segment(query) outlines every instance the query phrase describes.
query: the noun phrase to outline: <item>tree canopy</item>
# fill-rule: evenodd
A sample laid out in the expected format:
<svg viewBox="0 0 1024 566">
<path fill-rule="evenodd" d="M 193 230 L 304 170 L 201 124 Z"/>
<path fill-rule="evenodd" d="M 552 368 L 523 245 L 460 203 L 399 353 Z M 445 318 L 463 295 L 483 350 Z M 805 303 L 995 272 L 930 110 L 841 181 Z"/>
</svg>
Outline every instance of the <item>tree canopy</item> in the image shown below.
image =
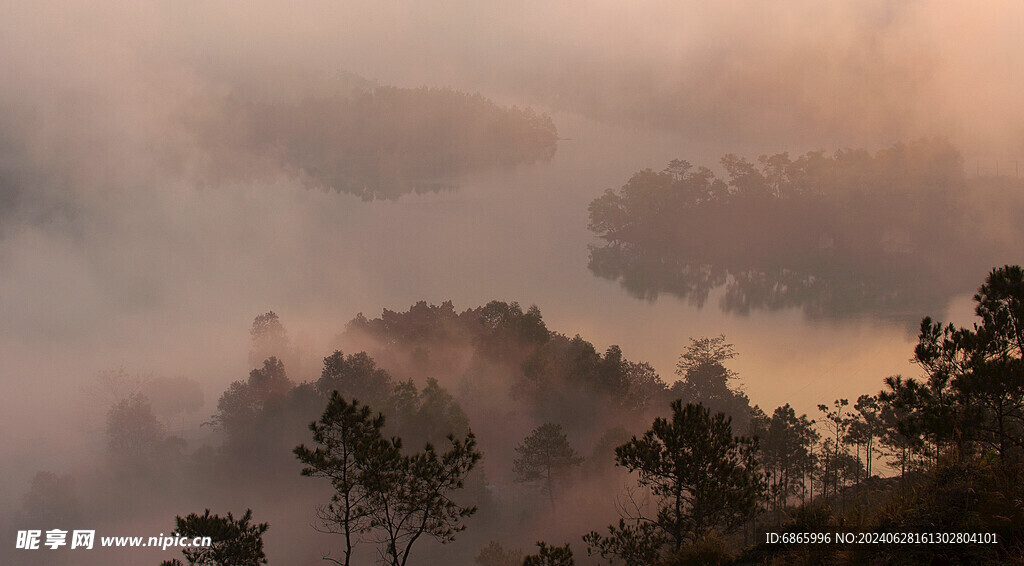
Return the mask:
<svg viewBox="0 0 1024 566">
<path fill-rule="evenodd" d="M 466 477 L 482 457 L 471 432 L 463 440 L 448 435 L 449 449 L 441 454 L 430 443 L 420 452 L 404 454 L 400 438 L 385 439 L 382 432 L 385 420 L 383 415 L 373 416 L 369 408 L 346 400 L 335 390 L 320 419 L 310 425 L 316 447 L 297 446 L 294 450 L 296 457 L 305 464 L 303 475 L 329 478 L 335 491 L 330 502 L 318 508 L 318 516 L 325 530 L 343 535 L 345 540 L 344 561 L 326 557 L 339 564 L 351 565 L 354 545 L 364 534 L 379 544 L 381 554 L 391 566 L 405 566 L 415 543 L 425 536 L 443 543 L 451 542 L 465 527 L 464 520 L 476 512 L 476 507 L 462 505 L 452 499 L 453 492 L 463 488 Z"/>
<path fill-rule="evenodd" d="M 914 359 L 928 373 L 925 380 L 893 378 L 887 381 L 888 390 L 882 392 L 882 399 L 907 413 L 900 423 L 902 433 L 936 446 L 953 445 L 961 452 L 976 447 L 996 450 L 1002 457 L 1019 457 L 1024 449 L 1024 330 L 1024 270 L 1018 266 L 1005 266 L 991 271 L 974 297 L 976 314 L 981 320 L 971 328 L 944 325 L 927 317 L 923 320 Z"/>
<path fill-rule="evenodd" d="M 270 528 L 267 523 L 252 524 L 252 509 L 247 510 L 242 517 L 235 519 L 230 511 L 225 518 L 215 514 L 211 515 L 207 508 L 202 516 L 194 513 L 184 517 L 178 516 L 173 534 L 182 537 L 211 537 L 212 545 L 208 547 L 191 547 L 181 550 L 188 562 L 191 566 L 259 566 L 267 562 L 263 549 L 262 535 Z M 180 561 L 164 561 L 163 566 L 172 566 Z"/>
<path fill-rule="evenodd" d="M 730 153 L 720 159 L 722 174 L 676 159 L 660 171 L 645 169 L 634 174 L 619 190 L 608 189 L 589 204 L 590 230 L 603 242 L 590 246 L 590 270 L 597 276 L 617 280 L 634 296 L 653 300 L 663 292 L 703 307 L 713 290 L 722 289 L 720 306 L 724 311 L 745 314 L 757 309 L 772 310 L 798 308 L 813 319 L 871 314 L 913 323 L 921 312 L 942 307 L 953 295 L 967 291 L 975 283 L 970 275 L 988 268 L 1014 250 L 1008 243 L 1024 238 L 1020 223 L 997 219 L 986 209 L 992 201 L 1015 212 L 1005 218 L 1020 216 L 1024 209 L 1020 191 L 994 185 L 988 179 L 966 179 L 961 153 L 945 139 L 922 139 L 877 150 L 844 149 L 828 154 L 819 150 L 795 157 L 785 153 L 761 156 L 754 162 Z M 956 257 L 958 270 L 944 268 Z M 943 229 L 935 229 L 935 218 L 943 218 Z"/>
<path fill-rule="evenodd" d="M 710 410 L 722 412 L 733 419 L 739 428 L 746 429 L 751 415 L 749 400 L 738 388 L 730 387 L 730 382 L 735 381 L 738 377 L 734 371 L 725 367 L 724 362 L 737 356 L 732 344 L 726 343 L 724 335 L 715 337 L 690 338 L 691 344 L 680 357 L 676 373 L 682 378 L 671 386 L 670 392 L 674 397 L 685 401 L 704 405 Z"/>
<path fill-rule="evenodd" d="M 554 423 L 545 423 L 532 431 L 516 449 L 519 457 L 514 460 L 513 471 L 517 482 L 536 484 L 547 494 L 553 508 L 556 483 L 567 479 L 573 468 L 579 466 L 584 460 L 571 446 L 561 427 Z"/>
<path fill-rule="evenodd" d="M 649 489 L 658 501 L 657 515 L 632 517 L 637 524 L 653 524 L 673 551 L 678 552 L 687 542 L 694 542 L 717 530 L 729 530 L 753 512 L 765 489 L 762 473 L 756 457 L 757 441 L 751 438 L 733 436 L 730 419 L 720 412 L 714 415 L 703 405 L 676 401 L 671 404 L 672 414 L 670 419 L 657 417 L 648 431 L 616 449 L 616 458 L 619 465 L 638 474 L 638 485 Z"/>
<path fill-rule="evenodd" d="M 454 189 L 463 174 L 550 160 L 555 153 L 558 136 L 553 119 L 530 108 L 499 105 L 481 95 L 444 88 L 405 88 L 367 84 L 341 92 L 306 98 L 290 103 L 243 98 L 235 94 L 220 101 L 220 121 L 197 121 L 198 133 L 218 155 L 220 166 L 210 173 L 243 179 L 285 171 L 314 187 L 355 195 L 364 200 L 395 199 L 412 192 L 420 193 Z M 245 169 L 233 167 L 237 162 L 248 164 L 258 162 Z"/>
</svg>

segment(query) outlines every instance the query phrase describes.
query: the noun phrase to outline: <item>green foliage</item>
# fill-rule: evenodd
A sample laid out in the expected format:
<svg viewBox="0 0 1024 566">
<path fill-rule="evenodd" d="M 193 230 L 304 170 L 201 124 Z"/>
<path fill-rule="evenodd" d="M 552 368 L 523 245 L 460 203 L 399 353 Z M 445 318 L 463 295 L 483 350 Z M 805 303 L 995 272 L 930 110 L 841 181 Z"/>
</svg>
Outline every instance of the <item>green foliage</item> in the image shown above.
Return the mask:
<svg viewBox="0 0 1024 566">
<path fill-rule="evenodd" d="M 203 515 L 191 514 L 183 518 L 179 516 L 176 519 L 177 526 L 173 534 L 182 537 L 210 537 L 213 544 L 209 547 L 190 547 L 181 551 L 191 566 L 258 566 L 267 562 L 263 549 L 262 536 L 270 526 L 266 523 L 251 524 L 252 511 L 248 510 L 241 518 L 237 519 L 229 512 L 226 517 L 211 514 L 208 508 Z"/>
<path fill-rule="evenodd" d="M 616 450 L 618 464 L 639 473 L 638 481 L 641 486 L 649 488 L 659 501 L 657 516 L 645 519 L 658 525 L 675 552 L 687 542 L 699 540 L 715 530 L 728 530 L 750 515 L 763 495 L 765 484 L 756 457 L 757 443 L 755 439 L 733 436 L 730 419 L 720 412 L 713 416 L 705 406 L 674 401 L 672 405 L 672 419 L 658 418 L 641 438 L 635 437 Z"/>
<path fill-rule="evenodd" d="M 572 551 L 568 543 L 562 547 L 550 546 L 543 542 L 537 542 L 538 554 L 525 556 L 521 566 L 573 566 L 575 563 Z"/>
</svg>

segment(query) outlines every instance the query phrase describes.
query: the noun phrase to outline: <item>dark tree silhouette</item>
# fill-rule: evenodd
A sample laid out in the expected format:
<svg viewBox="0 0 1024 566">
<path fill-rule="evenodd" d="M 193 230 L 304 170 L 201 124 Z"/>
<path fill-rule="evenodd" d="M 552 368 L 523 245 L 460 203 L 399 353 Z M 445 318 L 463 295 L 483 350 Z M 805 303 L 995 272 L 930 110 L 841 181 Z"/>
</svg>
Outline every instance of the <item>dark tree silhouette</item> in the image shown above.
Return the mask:
<svg viewBox="0 0 1024 566">
<path fill-rule="evenodd" d="M 839 466 L 843 461 L 845 453 L 846 439 L 850 426 L 850 420 L 846 415 L 846 408 L 849 404 L 848 399 L 839 399 L 834 401 L 832 407 L 819 403 L 818 408 L 824 415 L 823 423 L 832 437 L 828 439 L 822 450 L 823 478 L 823 494 L 827 493 L 825 489 L 831 483 L 834 493 L 838 493 L 839 485 L 842 475 Z"/>
<path fill-rule="evenodd" d="M 915 361 L 928 372 L 926 381 L 895 379 L 886 382 L 890 390 L 882 392 L 882 399 L 907 414 L 900 424 L 903 435 L 918 437 L 937 446 L 953 446 L 961 457 L 974 446 L 993 448 L 1004 458 L 1020 456 L 1024 451 L 1024 316 L 1024 270 L 1019 266 L 1005 266 L 991 271 L 974 297 L 976 314 L 981 320 L 971 328 L 943 325 L 927 317 L 922 321 L 919 343 L 915 349 Z"/>
<path fill-rule="evenodd" d="M 513 471 L 517 482 L 535 484 L 539 485 L 542 491 L 548 495 L 553 510 L 554 508 L 554 493 L 557 483 L 567 478 L 573 468 L 578 466 L 585 460 L 577 454 L 570 444 L 560 425 L 547 423 L 533 430 L 515 450 L 520 456 L 513 461 Z"/>
<path fill-rule="evenodd" d="M 857 459 L 861 458 L 860 454 L 862 446 L 864 451 L 863 458 L 866 478 L 873 474 L 873 466 L 876 450 L 875 446 L 876 442 L 884 433 L 884 424 L 881 417 L 881 410 L 877 396 L 861 395 L 853 407 L 856 412 L 849 416 L 848 435 L 848 440 L 857 445 Z"/>
<path fill-rule="evenodd" d="M 344 535 L 344 560 L 335 562 L 349 566 L 352 559 L 353 547 L 359 536 L 371 528 L 373 515 L 371 495 L 368 491 L 366 473 L 371 450 L 386 442 L 381 432 L 384 422 L 383 415 L 374 416 L 368 406 L 360 406 L 357 401 L 348 402 L 334 390 L 321 418 L 310 425 L 316 447 L 311 449 L 302 444 L 294 449 L 295 456 L 306 466 L 301 473 L 306 476 L 329 478 L 335 491 L 329 503 L 318 507 L 317 513 L 323 530 Z"/>
<path fill-rule="evenodd" d="M 915 386 L 903 380 L 903 376 L 888 376 L 884 381 L 887 388 L 878 394 L 880 408 L 879 415 L 883 430 L 880 441 L 889 459 L 886 463 L 900 470 L 900 476 L 904 476 L 913 463 L 915 450 L 920 452 L 923 447 L 923 432 L 919 429 L 920 421 L 914 408 L 916 401 Z"/>
<path fill-rule="evenodd" d="M 814 461 L 812 455 L 813 448 L 819 438 L 819 434 L 813 429 L 814 421 L 808 419 L 806 415 L 797 416 L 795 410 L 788 404 L 775 409 L 770 419 L 757 409 L 752 433 L 759 439 L 760 459 L 763 465 L 769 484 L 769 493 L 772 497 L 772 503 L 777 511 L 784 507 L 790 496 L 805 493 L 805 477 L 813 471 Z"/>
<path fill-rule="evenodd" d="M 393 386 L 390 374 L 385 370 L 378 367 L 373 359 L 365 352 L 346 356 L 340 351 L 336 351 L 324 359 L 321 376 L 316 385 L 317 390 L 326 397 L 336 390 L 344 397 L 358 399 L 368 403 L 380 403 L 390 394 Z"/>
<path fill-rule="evenodd" d="M 428 444 L 423 451 L 407 456 L 402 456 L 399 441 L 376 443 L 370 451 L 364 481 L 370 497 L 372 514 L 371 525 L 375 527 L 385 560 L 392 566 L 406 566 L 413 546 L 424 535 L 444 544 L 454 541 L 457 534 L 465 529 L 464 520 L 476 512 L 477 507 L 461 505 L 452 499 L 453 492 L 463 488 L 465 478 L 483 456 L 477 451 L 475 437 L 471 434 L 461 440 L 449 435 L 450 448 L 441 454 Z"/>
<path fill-rule="evenodd" d="M 640 521 L 654 523 L 664 534 L 673 551 L 677 552 L 688 542 L 695 542 L 715 530 L 728 530 L 750 515 L 764 492 L 765 484 L 756 457 L 757 441 L 750 438 L 732 436 L 731 420 L 721 412 L 713 416 L 705 406 L 674 401 L 672 405 L 672 419 L 656 418 L 650 429 L 640 438 L 635 437 L 615 450 L 618 463 L 632 472 L 638 472 L 638 481 L 641 486 L 649 488 L 659 501 L 657 515 L 653 517 L 639 517 Z"/>
<path fill-rule="evenodd" d="M 268 404 L 283 399 L 292 388 L 292 383 L 288 378 L 283 364 L 277 357 L 271 357 L 263 361 L 263 367 L 251 370 L 247 381 L 234 381 L 218 401 L 218 411 L 213 417 L 212 423 L 226 430 L 230 438 L 239 438 L 245 436 L 252 428 L 256 420 Z"/>
<path fill-rule="evenodd" d="M 177 526 L 173 534 L 182 537 L 211 537 L 212 545 L 208 547 L 195 547 L 185 548 L 182 552 L 189 564 L 195 566 L 258 566 L 267 562 L 264 552 L 262 536 L 270 526 L 266 523 L 252 524 L 252 510 L 248 510 L 241 518 L 237 519 L 229 512 L 226 517 L 211 514 L 208 508 L 202 516 L 194 513 L 184 517 L 176 517 Z M 163 566 L 181 563 L 176 561 L 164 561 Z"/>
<path fill-rule="evenodd" d="M 751 414 L 749 399 L 742 392 L 730 386 L 730 382 L 737 379 L 736 373 L 724 366 L 724 362 L 737 356 L 732 344 L 726 343 L 724 335 L 711 338 L 705 337 L 697 339 L 691 338 L 691 344 L 680 357 L 676 372 L 682 379 L 673 384 L 670 392 L 674 398 L 681 399 L 685 402 L 702 404 L 712 411 L 722 412 L 731 417 L 740 429 L 746 430 Z"/>
<path fill-rule="evenodd" d="M 550 546 L 543 542 L 537 542 L 538 554 L 526 556 L 523 561 L 522 566 L 573 566 L 575 563 L 570 545 L 568 543 L 562 547 Z"/>
<path fill-rule="evenodd" d="M 452 498 L 454 492 L 464 487 L 465 478 L 483 456 L 476 450 L 476 441 L 471 433 L 461 440 L 449 435 L 450 448 L 441 454 L 429 443 L 421 453 L 403 454 L 401 439 L 385 439 L 381 433 L 384 423 L 384 416 L 371 417 L 370 409 L 346 401 L 335 391 L 320 420 L 310 426 L 318 446 L 312 450 L 301 444 L 293 452 L 305 464 L 304 475 L 329 478 L 335 488 L 331 503 L 319 510 L 320 517 L 327 529 L 345 534 L 346 546 L 344 562 L 324 557 L 338 564 L 350 564 L 354 536 L 365 533 L 379 543 L 381 556 L 392 566 L 405 566 L 414 544 L 425 535 L 443 544 L 453 541 L 457 533 L 465 529 L 464 520 L 476 512 L 476 508 L 456 503 Z"/>
<path fill-rule="evenodd" d="M 634 519 L 628 522 L 624 519 L 620 519 L 618 525 L 609 525 L 607 537 L 594 530 L 583 536 L 583 540 L 588 546 L 588 555 L 599 555 L 603 558 L 612 562 L 621 561 L 627 566 L 646 566 L 663 562 L 665 558 L 668 539 L 656 522 Z"/>
</svg>

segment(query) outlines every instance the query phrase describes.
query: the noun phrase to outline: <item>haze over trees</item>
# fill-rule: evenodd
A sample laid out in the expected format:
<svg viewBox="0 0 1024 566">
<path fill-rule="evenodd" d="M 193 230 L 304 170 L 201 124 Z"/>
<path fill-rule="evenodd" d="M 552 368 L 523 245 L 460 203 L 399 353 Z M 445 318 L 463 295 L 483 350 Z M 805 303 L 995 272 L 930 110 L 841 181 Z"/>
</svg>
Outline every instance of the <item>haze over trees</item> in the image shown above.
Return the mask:
<svg viewBox="0 0 1024 566">
<path fill-rule="evenodd" d="M 813 483 L 807 484 L 815 471 L 818 460 L 812 451 L 820 438 L 820 434 L 814 427 L 815 421 L 808 419 L 806 414 L 797 416 L 795 409 L 788 404 L 776 408 L 770 418 L 756 407 L 752 425 L 752 434 L 759 439 L 760 460 L 764 468 L 767 481 L 771 507 L 777 514 L 794 496 L 799 495 L 801 503 L 805 502 L 809 494 L 813 498 Z M 866 460 L 870 464 L 871 456 L 866 454 Z"/>
<path fill-rule="evenodd" d="M 768 413 L 750 404 L 729 364 L 739 353 L 723 336 L 691 338 L 678 357 L 675 382 L 668 386 L 649 363 L 631 360 L 614 344 L 601 351 L 581 336 L 570 337 L 549 329 L 539 308 L 498 301 L 460 312 L 451 304 L 416 303 L 407 312 L 384 311 L 380 318 L 355 317 L 340 336 L 351 354 L 329 348 L 317 379 L 295 383 L 282 359 L 270 355 L 221 394 L 210 424 L 217 446 L 198 446 L 169 434 L 140 390 L 149 381 L 116 372 L 103 379 L 115 393 L 106 417 L 104 470 L 78 487 L 63 475 L 39 473 L 18 517 L 35 521 L 77 517 L 115 486 L 125 502 L 156 485 L 191 485 L 199 502 L 227 489 L 229 498 L 276 489 L 288 494 L 287 505 L 269 497 L 259 509 L 260 515 L 328 560 L 352 566 L 375 554 L 391 566 L 476 559 L 481 563 L 567 564 L 600 558 L 637 566 L 692 561 L 801 560 L 801 551 L 763 543 L 753 534 L 765 529 L 845 528 L 874 532 L 912 531 L 935 523 L 951 531 L 996 533 L 1002 542 L 994 547 L 973 546 L 971 556 L 987 561 L 1024 546 L 1012 518 L 1020 516 L 1018 470 L 1024 449 L 1023 339 L 1024 271 L 1016 265 L 992 269 L 974 297 L 977 323 L 967 328 L 923 319 L 914 358 L 924 378 L 890 376 L 879 393 L 821 403 L 814 421 L 787 403 Z M 193 564 L 218 563 L 211 553 L 234 552 L 231 539 L 252 539 L 243 546 L 252 550 L 268 524 L 250 524 L 244 519 L 192 516 L 183 519 L 204 527 L 179 532 L 221 532 L 221 542 L 205 554 L 184 554 Z M 863 559 L 911 560 L 927 555 L 918 547 L 860 550 Z M 280 319 L 260 314 L 253 328 L 274 328 L 273 336 L 288 336 Z M 545 537 L 526 558 L 516 550 Z M 261 547 L 247 554 L 257 563 L 265 558 Z M 539 491 L 551 505 L 537 504 L 530 491 Z M 317 532 L 335 534 L 334 541 L 312 538 Z M 573 555 L 573 546 L 582 543 L 588 556 Z M 311 534 L 300 534 L 311 519 L 317 521 Z M 150 505 L 169 505 L 154 495 Z M 302 474 L 327 481 L 301 481 Z M 254 345 L 269 333 L 256 332 Z"/>
<path fill-rule="evenodd" d="M 1024 516 L 1019 481 L 1024 442 L 1024 396 L 1021 392 L 1024 271 L 1018 265 L 992 269 L 974 298 L 978 323 L 967 328 L 923 319 L 915 357 L 924 379 L 891 376 L 880 393 L 822 403 L 814 421 L 787 403 L 766 414 L 737 389 L 735 372 L 726 366 L 738 353 L 724 336 L 692 338 L 679 357 L 677 382 L 666 386 L 646 363 L 628 361 L 614 345 L 601 354 L 580 336 L 570 338 L 548 329 L 539 308 L 497 301 L 458 313 L 452 305 L 415 304 L 408 312 L 386 311 L 379 320 L 357 316 L 347 327 L 348 338 L 375 346 L 386 363 L 363 351 L 346 355 L 339 348 L 324 357 L 319 380 L 294 383 L 281 360 L 271 356 L 223 393 L 212 422 L 220 446 L 194 447 L 167 434 L 142 395 L 129 393 L 111 404 L 106 431 L 109 452 L 103 470 L 78 487 L 66 477 L 40 472 L 18 515 L 27 522 L 78 517 L 115 486 L 124 500 L 157 485 L 190 485 L 197 500 L 281 490 L 287 502 L 268 497 L 259 513 L 268 523 L 207 514 L 179 516 L 176 534 L 214 537 L 210 549 L 185 549 L 189 564 L 259 564 L 266 560 L 261 537 L 270 523 L 329 561 L 352 566 L 374 555 L 391 566 L 475 560 L 481 566 L 590 563 L 597 559 L 635 566 L 694 562 L 777 563 L 806 562 L 808 549 L 762 542 L 761 531 L 853 530 L 859 532 L 917 532 L 924 529 L 997 535 L 1000 543 L 957 548 L 976 562 L 1015 556 L 1024 543 L 1014 518 Z M 912 562 L 943 554 L 943 546 L 857 547 L 854 561 Z M 578 413 L 571 428 L 539 420 L 552 406 L 537 391 L 576 391 L 582 398 L 562 404 Z M 493 400 L 466 386 L 483 375 L 505 385 L 505 394 Z M 515 408 L 523 421 L 486 419 L 503 406 Z M 432 377 L 400 378 L 428 375 L 443 367 L 451 390 Z M 553 508 L 525 496 L 538 486 Z M 369 395 L 375 407 L 344 396 L 355 392 Z M 831 545 L 815 551 L 834 558 L 844 547 Z M 536 551 L 526 556 L 506 548 L 521 548 L 537 541 Z M 638 387 L 645 392 L 638 399 L 627 398 Z M 150 505 L 170 505 L 155 495 Z"/>
<path fill-rule="evenodd" d="M 478 566 L 521 566 L 523 560 L 521 551 L 512 549 L 506 550 L 497 541 L 491 541 L 480 551 L 474 559 L 474 563 Z"/>
<path fill-rule="evenodd" d="M 556 485 L 569 479 L 574 469 L 582 464 L 584 459 L 575 452 L 559 425 L 552 423 L 545 423 L 531 432 L 515 450 L 520 456 L 513 461 L 513 469 L 517 482 L 539 485 L 540 489 L 547 495 L 553 510 L 555 507 L 555 497 Z"/>
<path fill-rule="evenodd" d="M 749 399 L 740 390 L 730 387 L 730 382 L 738 379 L 736 372 L 726 368 L 723 363 L 737 355 L 732 344 L 725 343 L 724 335 L 711 338 L 690 339 L 691 344 L 681 356 L 675 373 L 682 378 L 670 387 L 670 397 L 704 405 L 713 412 L 720 412 L 733 417 L 737 430 L 747 430 L 751 413 Z"/>
<path fill-rule="evenodd" d="M 364 475 L 374 449 L 383 448 L 386 441 L 381 432 L 384 421 L 383 415 L 373 416 L 369 406 L 360 406 L 357 401 L 347 402 L 335 391 L 331 395 L 328 405 L 320 419 L 310 425 L 316 448 L 310 449 L 303 444 L 294 449 L 295 456 L 307 466 L 302 469 L 302 475 L 329 478 L 334 490 L 329 503 L 318 506 L 317 515 L 325 532 L 338 533 L 344 537 L 344 559 L 337 562 L 347 565 L 351 564 L 353 548 L 363 533 L 371 529 L 371 498 Z"/>
<path fill-rule="evenodd" d="M 257 366 L 267 359 L 273 357 L 280 359 L 290 357 L 292 347 L 287 333 L 277 314 L 272 311 L 257 316 L 254 320 L 250 329 L 250 334 L 252 347 L 249 356 L 249 365 Z"/>
<path fill-rule="evenodd" d="M 445 88 L 405 88 L 362 84 L 337 92 L 326 91 L 295 101 L 248 100 L 234 93 L 221 100 L 217 118 L 195 114 L 188 120 L 211 150 L 222 157 L 211 173 L 244 179 L 284 171 L 312 187 L 352 194 L 364 200 L 395 199 L 405 194 L 453 190 L 465 174 L 518 166 L 552 159 L 559 134 L 551 118 L 528 108 L 498 105 L 479 94 L 469 94 Z"/>
<path fill-rule="evenodd" d="M 1016 266 L 1024 262 L 1023 59 L 1019 55 L 1024 3 L 1002 0 L 983 3 L 868 1 L 562 3 L 333 1 L 244 3 L 101 0 L 97 2 L 4 2 L 0 22 L 0 499 L 0 565 L 319 564 L 434 566 L 578 565 L 582 566 L 1024 564 L 1024 394 Z M 674 491 L 653 478 L 667 440 L 695 448 L 678 457 L 718 463 Z M 172 534 L 217 534 L 212 549 L 112 547 L 101 539 Z M 878 544 L 776 544 L 763 540 L 768 532 L 877 534 Z M 728 502 L 743 476 L 758 487 L 753 507 Z M 963 534 L 962 541 L 890 542 L 898 535 Z M 96 529 L 95 549 L 69 549 L 76 529 Z M 66 529 L 68 545 L 47 548 Z"/>
<path fill-rule="evenodd" d="M 318 507 L 318 517 L 326 531 L 344 535 L 344 560 L 325 558 L 339 564 L 350 566 L 355 544 L 365 535 L 379 543 L 381 556 L 392 566 L 403 566 L 408 562 L 414 543 L 422 537 L 431 537 L 442 543 L 452 542 L 457 533 L 465 529 L 464 520 L 476 512 L 476 507 L 460 505 L 453 500 L 454 492 L 465 487 L 465 478 L 482 456 L 475 448 L 475 439 L 471 433 L 461 440 L 448 435 L 449 450 L 439 454 L 430 443 L 420 452 L 404 455 L 400 438 L 386 439 L 383 435 L 384 415 L 374 417 L 368 407 L 347 401 L 334 390 L 321 418 L 310 425 L 316 446 L 312 449 L 300 444 L 293 452 L 304 465 L 303 475 L 328 478 L 335 490 L 329 504 Z"/>
<path fill-rule="evenodd" d="M 997 200 L 1020 216 L 1024 209 L 1021 193 L 984 178 L 967 179 L 959 151 L 944 139 L 925 139 L 896 145 L 872 153 L 862 149 L 810 152 L 793 158 L 787 153 L 760 156 L 755 163 L 730 153 L 720 159 L 722 174 L 678 159 L 659 172 L 648 169 L 636 173 L 617 191 L 609 189 L 589 204 L 590 230 L 604 242 L 590 247 L 589 269 L 597 276 L 618 281 L 634 296 L 652 300 L 662 293 L 672 294 L 702 307 L 714 293 L 722 310 L 742 314 L 755 310 L 799 308 L 811 318 L 844 317 L 867 314 L 913 322 L 921 312 L 939 308 L 954 294 L 968 291 L 974 283 L 966 274 L 982 272 L 1010 250 L 1008 242 L 1024 237 L 1019 222 L 979 221 L 981 203 Z M 942 259 L 956 257 L 960 268 L 949 271 Z M 935 219 L 942 219 L 943 229 L 935 229 Z"/>
<path fill-rule="evenodd" d="M 379 318 L 368 319 L 360 313 L 347 326 L 342 339 L 358 345 L 383 366 L 399 368 L 409 376 L 448 375 L 453 377 L 468 397 L 491 385 L 526 405 L 538 424 L 553 422 L 562 426 L 567 432 L 592 430 L 599 420 L 607 429 L 626 421 L 641 422 L 653 411 L 667 405 L 669 386 L 648 363 L 629 360 L 617 345 L 611 345 L 602 353 L 579 334 L 571 337 L 548 329 L 536 305 L 525 310 L 516 302 L 493 301 L 484 306 L 457 312 L 449 301 L 435 306 L 420 301 L 405 312 L 385 310 Z M 745 421 L 745 396 L 729 389 L 727 382 L 736 376 L 722 366 L 720 362 L 704 364 L 690 386 L 681 381 L 672 387 L 681 388 L 673 393 L 695 401 L 700 394 L 725 404 L 733 417 Z"/>
<path fill-rule="evenodd" d="M 618 528 L 610 526 L 608 538 L 593 532 L 584 539 L 605 558 L 619 557 L 635 564 L 638 558 L 666 557 L 680 552 L 685 545 L 700 541 L 713 531 L 720 530 L 727 532 L 752 515 L 763 495 L 765 487 L 757 458 L 757 441 L 751 438 L 733 436 L 730 419 L 722 413 L 713 414 L 704 405 L 673 401 L 671 419 L 659 417 L 641 437 L 635 437 L 616 449 L 617 464 L 637 473 L 638 486 L 649 489 L 656 499 L 655 510 L 643 510 L 636 504 L 632 510 L 635 514 L 622 518 Z"/>
</svg>

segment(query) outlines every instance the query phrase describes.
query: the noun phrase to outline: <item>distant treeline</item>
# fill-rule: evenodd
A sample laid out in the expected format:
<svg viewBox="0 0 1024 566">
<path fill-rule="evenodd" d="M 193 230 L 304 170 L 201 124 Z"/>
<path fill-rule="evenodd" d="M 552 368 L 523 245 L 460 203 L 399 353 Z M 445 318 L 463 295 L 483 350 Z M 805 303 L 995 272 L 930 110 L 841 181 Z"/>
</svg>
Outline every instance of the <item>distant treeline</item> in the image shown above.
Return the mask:
<svg viewBox="0 0 1024 566">
<path fill-rule="evenodd" d="M 725 176 L 677 159 L 661 171 L 638 171 L 619 191 L 608 190 L 590 204 L 590 227 L 606 244 L 590 246 L 590 269 L 598 276 L 619 280 L 634 296 L 651 299 L 668 292 L 702 306 L 713 290 L 724 289 L 720 307 L 731 312 L 798 307 L 811 317 L 847 316 L 867 313 L 912 320 L 921 312 L 941 308 L 953 294 L 969 292 L 972 282 L 965 274 L 981 272 L 990 265 L 1017 258 L 1024 227 L 1011 218 L 1024 213 L 1024 184 L 965 178 L 960 152 L 945 140 L 935 139 L 895 145 L 872 154 L 865 150 L 840 150 L 830 155 L 818 150 L 791 159 L 788 153 L 761 156 L 755 163 L 729 153 L 720 160 Z M 953 261 L 961 267 L 952 271 L 948 267 Z"/>
<path fill-rule="evenodd" d="M 750 400 L 743 394 L 728 388 L 727 383 L 735 376 L 719 364 L 712 369 L 704 368 L 696 374 L 679 371 L 680 380 L 667 384 L 649 363 L 628 360 L 616 344 L 602 352 L 578 334 L 572 337 L 548 329 L 537 306 L 524 310 L 516 303 L 493 301 L 484 306 L 457 312 L 450 301 L 434 306 L 420 301 L 405 312 L 385 310 L 379 318 L 369 320 L 360 314 L 348 324 L 343 339 L 364 348 L 384 366 L 395 368 L 409 376 L 448 375 L 472 410 L 484 415 L 513 404 L 535 422 L 558 422 L 574 435 L 593 440 L 614 427 L 636 425 L 665 410 L 670 400 L 680 398 L 709 405 L 716 410 L 724 411 L 746 424 Z"/>
<path fill-rule="evenodd" d="M 365 200 L 396 198 L 407 193 L 435 191 L 455 188 L 463 174 L 548 160 L 555 154 L 558 133 L 552 119 L 529 108 L 503 107 L 478 94 L 468 94 L 449 89 L 381 87 L 357 88 L 345 93 L 306 98 L 294 103 L 255 101 L 229 96 L 208 121 L 192 118 L 211 150 L 222 154 L 213 167 L 242 168 L 255 158 L 270 161 L 313 186 L 353 194 Z M 243 178 L 253 171 L 234 171 Z M 255 170 L 267 168 L 265 164 L 255 164 Z M 237 151 L 248 154 L 239 160 Z"/>
</svg>

